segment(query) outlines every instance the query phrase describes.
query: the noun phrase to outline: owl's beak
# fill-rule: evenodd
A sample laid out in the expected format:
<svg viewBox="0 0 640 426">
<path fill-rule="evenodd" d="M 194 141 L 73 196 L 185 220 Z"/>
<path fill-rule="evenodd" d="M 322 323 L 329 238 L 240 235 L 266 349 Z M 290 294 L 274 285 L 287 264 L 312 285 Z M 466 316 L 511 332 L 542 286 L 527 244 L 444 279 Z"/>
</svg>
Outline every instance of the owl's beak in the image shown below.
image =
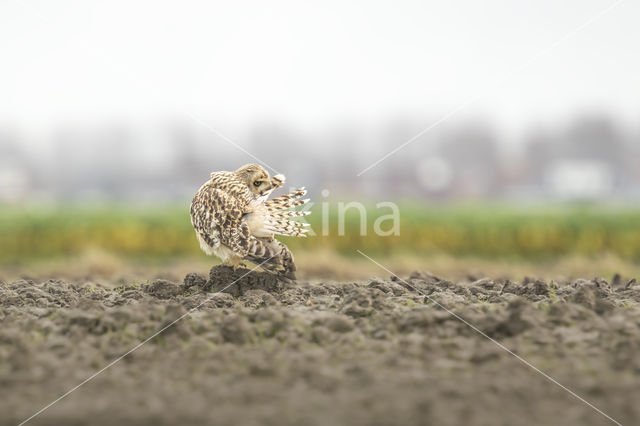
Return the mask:
<svg viewBox="0 0 640 426">
<path fill-rule="evenodd" d="M 260 196 L 268 196 L 274 189 L 274 187 L 269 187 L 271 188 L 267 188 L 263 190 L 262 190 L 259 192 Z"/>
</svg>

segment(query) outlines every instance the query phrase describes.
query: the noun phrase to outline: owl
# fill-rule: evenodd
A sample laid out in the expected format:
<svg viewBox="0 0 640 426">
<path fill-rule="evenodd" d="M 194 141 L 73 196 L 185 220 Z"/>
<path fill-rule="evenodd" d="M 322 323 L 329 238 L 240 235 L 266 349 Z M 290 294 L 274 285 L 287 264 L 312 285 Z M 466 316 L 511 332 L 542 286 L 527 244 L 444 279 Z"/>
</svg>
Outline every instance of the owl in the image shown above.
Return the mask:
<svg viewBox="0 0 640 426">
<path fill-rule="evenodd" d="M 244 266 L 243 260 L 248 260 L 277 275 L 289 279 L 295 279 L 296 268 L 293 256 L 288 247 L 273 237 L 276 235 L 306 237 L 308 224 L 291 220 L 311 212 L 294 210 L 292 208 L 306 204 L 309 199 L 301 199 L 306 193 L 305 189 L 301 188 L 290 193 L 273 199 L 267 199 L 272 191 L 282 186 L 285 180 L 283 175 L 277 174 L 271 178 L 264 168 L 255 164 L 247 164 L 232 172 L 224 171 L 211 173 L 211 178 L 197 192 L 192 201 L 190 209 L 191 221 L 202 250 L 209 255 L 215 255 L 221 259 L 223 264 L 235 267 Z"/>
</svg>

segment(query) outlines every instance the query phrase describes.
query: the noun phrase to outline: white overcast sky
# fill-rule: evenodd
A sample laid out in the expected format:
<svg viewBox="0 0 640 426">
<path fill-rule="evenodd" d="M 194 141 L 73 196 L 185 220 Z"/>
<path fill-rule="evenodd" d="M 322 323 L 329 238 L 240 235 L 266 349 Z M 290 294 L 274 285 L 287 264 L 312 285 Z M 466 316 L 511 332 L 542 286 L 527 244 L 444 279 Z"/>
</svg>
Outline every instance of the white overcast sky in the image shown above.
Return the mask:
<svg viewBox="0 0 640 426">
<path fill-rule="evenodd" d="M 318 127 L 339 119 L 372 119 L 401 116 L 424 117 L 425 124 L 480 93 L 481 97 L 460 114 L 485 116 L 507 130 L 522 130 L 533 123 L 565 120 L 583 112 L 606 112 L 621 120 L 637 123 L 640 117 L 640 1 L 627 0 L 538 59 L 496 88 L 494 84 L 613 4 L 613 0 L 570 0 L 343 1 L 100 1 L 0 0 L 0 121 L 23 128 L 42 127 L 71 122 L 130 121 L 182 116 L 182 107 L 206 118 L 220 128 L 272 118 L 299 127 Z"/>
</svg>

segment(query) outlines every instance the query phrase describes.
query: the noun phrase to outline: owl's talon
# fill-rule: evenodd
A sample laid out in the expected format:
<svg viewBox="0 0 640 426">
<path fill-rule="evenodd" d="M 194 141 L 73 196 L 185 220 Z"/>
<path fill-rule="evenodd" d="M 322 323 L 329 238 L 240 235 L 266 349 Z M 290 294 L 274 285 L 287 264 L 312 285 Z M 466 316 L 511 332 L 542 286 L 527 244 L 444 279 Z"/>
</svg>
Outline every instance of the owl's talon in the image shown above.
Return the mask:
<svg viewBox="0 0 640 426">
<path fill-rule="evenodd" d="M 235 271 L 240 268 L 247 268 L 247 265 L 243 262 L 233 262 L 231 265 L 234 271 Z"/>
</svg>

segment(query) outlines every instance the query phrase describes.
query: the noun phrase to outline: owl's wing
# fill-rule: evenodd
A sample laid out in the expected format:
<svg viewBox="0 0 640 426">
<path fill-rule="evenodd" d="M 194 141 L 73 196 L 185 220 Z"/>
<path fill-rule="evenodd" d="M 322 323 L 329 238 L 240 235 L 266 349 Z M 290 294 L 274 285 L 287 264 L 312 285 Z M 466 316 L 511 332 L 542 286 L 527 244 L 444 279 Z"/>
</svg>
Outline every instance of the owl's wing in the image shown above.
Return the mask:
<svg viewBox="0 0 640 426">
<path fill-rule="evenodd" d="M 250 231 L 248 225 L 242 219 L 248 206 L 240 200 L 231 196 L 223 190 L 208 186 L 202 188 L 195 196 L 191 206 L 191 216 L 193 225 L 202 237 L 210 246 L 215 247 L 221 243 L 228 247 L 241 258 L 245 258 L 249 250 L 249 243 Z"/>
<path fill-rule="evenodd" d="M 299 199 L 307 193 L 304 187 L 290 193 L 264 202 L 262 208 L 262 221 L 260 231 L 268 233 L 289 236 L 306 237 L 308 223 L 294 221 L 298 217 L 305 216 L 311 213 L 310 211 L 296 211 L 290 209 L 306 204 L 310 199 Z"/>
</svg>

